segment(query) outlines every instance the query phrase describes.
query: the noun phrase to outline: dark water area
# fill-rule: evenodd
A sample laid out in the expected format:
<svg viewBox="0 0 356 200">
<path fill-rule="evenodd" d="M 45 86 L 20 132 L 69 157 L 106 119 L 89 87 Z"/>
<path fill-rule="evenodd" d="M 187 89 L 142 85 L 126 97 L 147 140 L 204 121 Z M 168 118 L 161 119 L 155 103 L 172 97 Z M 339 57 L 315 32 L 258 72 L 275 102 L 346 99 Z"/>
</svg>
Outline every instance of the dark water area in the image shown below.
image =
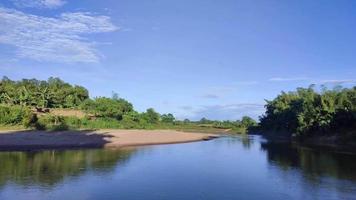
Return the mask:
<svg viewBox="0 0 356 200">
<path fill-rule="evenodd" d="M 108 200 L 114 199 L 157 200 L 161 199 L 178 200 L 193 200 L 270 199 L 284 200 L 289 199 L 302 200 L 317 199 L 325 200 L 340 199 L 352 200 L 356 198 L 356 155 L 311 149 L 289 144 L 276 144 L 268 143 L 256 135 L 248 137 L 225 137 L 209 141 L 181 144 L 150 146 L 137 148 L 114 150 L 102 149 L 58 151 L 18 152 L 0 152 L 0 200 Z"/>
</svg>

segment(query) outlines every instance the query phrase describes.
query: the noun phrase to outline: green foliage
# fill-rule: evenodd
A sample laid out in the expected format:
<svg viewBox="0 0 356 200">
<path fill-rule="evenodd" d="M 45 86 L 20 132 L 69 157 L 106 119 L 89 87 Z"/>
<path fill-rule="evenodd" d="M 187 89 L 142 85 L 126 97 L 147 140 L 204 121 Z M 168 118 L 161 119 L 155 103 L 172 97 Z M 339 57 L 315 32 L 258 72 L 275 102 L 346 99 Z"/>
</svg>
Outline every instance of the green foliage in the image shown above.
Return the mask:
<svg viewBox="0 0 356 200">
<path fill-rule="evenodd" d="M 156 112 L 153 108 L 149 108 L 149 110 L 148 108 L 144 114 L 143 112 L 143 116 L 142 116 L 144 120 L 145 120 L 149 123 L 153 124 L 157 124 L 159 122 L 160 118 L 160 114 Z"/>
<path fill-rule="evenodd" d="M 68 130 L 69 128 L 65 120 L 65 117 L 53 115 L 45 115 L 40 117 L 39 117 L 37 122 L 36 125 L 36 129 L 42 130 L 46 130 L 59 131 Z"/>
<path fill-rule="evenodd" d="M 227 129 L 233 130 L 231 131 L 235 133 L 245 134 L 250 127 L 256 126 L 257 122 L 253 119 L 247 116 L 243 116 L 241 120 L 231 121 L 228 120 L 224 121 L 213 121 L 205 119 L 205 124 L 212 124 L 214 128 Z M 200 122 L 202 121 L 201 119 Z"/>
<path fill-rule="evenodd" d="M 33 113 L 33 112 L 28 109 L 26 109 L 26 111 L 23 116 L 22 123 L 23 126 L 27 128 L 32 128 L 36 127 L 37 122 L 38 120 L 37 115 Z"/>
<path fill-rule="evenodd" d="M 123 116 L 123 120 L 121 122 L 123 128 L 128 129 L 139 128 L 148 123 L 143 119 L 142 115 L 135 111 L 133 111 L 128 113 Z"/>
<path fill-rule="evenodd" d="M 161 121 L 164 123 L 174 123 L 175 119 L 176 118 L 172 115 L 174 114 L 169 113 L 167 114 L 165 114 L 161 115 Z"/>
<path fill-rule="evenodd" d="M 98 118 L 93 120 L 87 118 L 81 119 L 80 120 L 80 124 L 79 128 L 74 126 L 79 124 L 78 123 L 74 124 L 70 124 L 68 123 L 69 126 L 73 128 L 90 129 L 118 129 L 122 128 L 122 126 L 118 120 L 111 118 Z"/>
<path fill-rule="evenodd" d="M 136 129 L 167 129 L 165 128 L 192 130 L 217 130 L 226 129 L 241 133 L 245 132 L 248 126 L 254 126 L 256 122 L 252 119 L 247 117 L 243 118 L 242 121 L 214 121 L 203 118 L 201 121 L 197 122 L 186 120 L 182 121 L 176 120 L 174 116 L 170 113 L 161 115 L 152 108 L 147 109 L 146 112 L 139 113 L 133 109 L 133 105 L 124 99 L 120 98 L 118 94 L 113 92 L 112 98 L 100 97 L 90 99 L 87 89 L 81 86 L 71 85 L 58 78 L 50 78 L 46 81 L 42 81 L 34 79 L 23 79 L 19 81 L 13 81 L 4 76 L 0 82 L 0 118 L 0 124 L 9 126 L 20 125 L 26 127 L 33 127 L 37 129 L 48 130 L 87 129 L 115 128 Z M 45 113 L 42 108 L 56 108 L 81 109 L 88 115 L 84 118 L 80 118 L 73 116 L 57 116 L 50 113 Z M 31 109 L 37 111 L 32 113 Z"/>
<path fill-rule="evenodd" d="M 23 79 L 20 81 L 13 81 L 4 76 L 0 82 L 0 103 L 4 104 L 13 105 L 18 105 L 38 107 L 45 108 L 73 108 L 78 106 L 85 100 L 89 98 L 88 91 L 84 87 L 80 86 L 73 86 L 65 82 L 58 78 L 50 78 L 46 81 L 42 81 L 34 79 Z"/>
<path fill-rule="evenodd" d="M 84 101 L 80 107 L 85 111 L 88 113 L 93 115 L 97 117 L 103 117 L 114 118 L 118 120 L 122 119 L 124 114 L 128 113 L 133 111 L 133 107 L 132 104 L 125 100 L 124 99 L 114 98 L 99 97 L 92 100 L 88 99 Z"/>
<path fill-rule="evenodd" d="M 175 120 L 172 127 L 174 127 L 179 130 L 185 130 L 201 132 L 211 132 L 232 133 L 245 134 L 250 127 L 250 126 L 254 126 L 258 123 L 256 121 L 249 117 L 244 116 L 241 121 L 239 120 L 233 121 L 227 120 L 223 121 L 215 120 L 211 120 L 204 118 L 198 121 L 191 121 L 187 119 L 183 120 L 184 121 Z M 163 123 L 166 124 L 173 124 L 171 123 Z"/>
<path fill-rule="evenodd" d="M 276 133 L 281 132 L 288 133 L 290 137 L 293 134 L 302 138 L 317 135 L 329 135 L 342 134 L 341 132 L 355 128 L 356 122 L 356 87 L 349 89 L 343 89 L 337 88 L 333 90 L 328 90 L 325 88 L 319 93 L 314 90 L 313 86 L 306 88 L 298 88 L 296 92 L 282 93 L 273 100 L 271 101 L 267 101 L 266 108 L 266 113 L 260 118 L 260 125 L 263 130 L 270 130 Z"/>
<path fill-rule="evenodd" d="M 201 118 L 199 122 L 203 124 L 207 124 L 211 123 L 211 121 L 207 119 L 204 117 L 202 119 Z"/>
<path fill-rule="evenodd" d="M 32 113 L 30 109 L 24 106 L 12 106 L 0 105 L 0 124 L 3 125 L 22 125 L 26 127 L 29 127 L 36 123 L 37 119 L 36 116 Z"/>
<path fill-rule="evenodd" d="M 253 119 L 252 118 L 247 116 L 243 116 L 241 122 L 242 126 L 245 127 L 249 127 L 256 126 L 257 124 L 257 122 Z"/>
<path fill-rule="evenodd" d="M 122 128 L 122 126 L 118 120 L 111 118 L 100 118 L 94 119 L 84 118 L 80 118 L 72 116 L 68 117 L 61 117 L 48 115 L 43 117 L 39 118 L 38 125 L 38 129 L 48 130 L 52 130 L 59 131 L 57 130 L 79 129 L 115 129 Z"/>
</svg>

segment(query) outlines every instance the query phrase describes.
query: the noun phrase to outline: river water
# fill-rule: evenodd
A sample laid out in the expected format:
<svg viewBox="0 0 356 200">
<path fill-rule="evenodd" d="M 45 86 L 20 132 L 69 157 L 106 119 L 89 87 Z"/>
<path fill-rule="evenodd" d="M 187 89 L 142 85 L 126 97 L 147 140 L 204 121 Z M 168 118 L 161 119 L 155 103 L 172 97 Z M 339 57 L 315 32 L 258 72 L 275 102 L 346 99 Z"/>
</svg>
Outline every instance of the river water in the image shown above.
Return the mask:
<svg viewBox="0 0 356 200">
<path fill-rule="evenodd" d="M 102 149 L 59 151 L 13 152 L 0 152 L 0 200 L 107 200 L 111 199 L 136 200 L 158 200 L 162 199 L 175 200 L 216 200 L 251 199 L 255 200 L 267 199 L 286 200 L 290 199 L 301 200 L 318 199 L 323 200 L 342 199 L 349 200 L 356 199 L 356 155 L 326 151 L 314 150 L 288 144 L 269 144 L 256 135 L 248 137 L 223 137 L 215 140 L 180 144 L 150 146 L 117 150 Z"/>
</svg>

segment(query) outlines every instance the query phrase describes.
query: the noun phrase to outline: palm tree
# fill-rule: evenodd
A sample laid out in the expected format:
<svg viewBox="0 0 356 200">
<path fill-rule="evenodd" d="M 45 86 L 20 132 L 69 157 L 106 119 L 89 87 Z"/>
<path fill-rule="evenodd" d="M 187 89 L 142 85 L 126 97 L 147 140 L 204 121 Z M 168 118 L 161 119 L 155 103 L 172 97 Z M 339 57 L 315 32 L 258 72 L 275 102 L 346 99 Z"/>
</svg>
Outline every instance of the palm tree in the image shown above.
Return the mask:
<svg viewBox="0 0 356 200">
<path fill-rule="evenodd" d="M 37 100 L 39 101 L 38 105 L 43 108 L 47 108 L 52 96 L 53 95 L 49 92 L 48 87 L 46 87 L 42 89 L 38 89 L 40 90 L 35 94 L 38 95 L 39 99 Z"/>
<path fill-rule="evenodd" d="M 22 86 L 19 92 L 19 98 L 18 98 L 20 105 L 26 106 L 30 103 L 31 99 L 31 96 L 29 92 L 25 86 Z"/>
<path fill-rule="evenodd" d="M 9 96 L 6 92 L 2 93 L 0 96 L 1 102 L 3 102 L 7 104 L 14 104 L 15 100 Z"/>
</svg>

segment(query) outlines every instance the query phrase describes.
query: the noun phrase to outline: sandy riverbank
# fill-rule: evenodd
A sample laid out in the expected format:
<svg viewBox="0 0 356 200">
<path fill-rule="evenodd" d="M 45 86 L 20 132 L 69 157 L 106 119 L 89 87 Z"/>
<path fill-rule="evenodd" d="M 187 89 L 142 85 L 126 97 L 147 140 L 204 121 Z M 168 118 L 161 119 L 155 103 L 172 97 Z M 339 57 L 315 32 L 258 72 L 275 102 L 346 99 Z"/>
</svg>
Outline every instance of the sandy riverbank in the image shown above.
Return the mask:
<svg viewBox="0 0 356 200">
<path fill-rule="evenodd" d="M 35 131 L 2 131 L 0 134 L 0 150 L 25 150 L 48 149 L 58 149 L 81 148 L 103 148 L 101 147 L 113 148 L 129 146 L 154 145 L 155 144 L 165 144 L 180 143 L 198 141 L 211 139 L 217 137 L 215 134 L 194 133 L 182 132 L 171 130 L 100 130 L 98 131 L 69 131 L 57 132 Z"/>
</svg>

